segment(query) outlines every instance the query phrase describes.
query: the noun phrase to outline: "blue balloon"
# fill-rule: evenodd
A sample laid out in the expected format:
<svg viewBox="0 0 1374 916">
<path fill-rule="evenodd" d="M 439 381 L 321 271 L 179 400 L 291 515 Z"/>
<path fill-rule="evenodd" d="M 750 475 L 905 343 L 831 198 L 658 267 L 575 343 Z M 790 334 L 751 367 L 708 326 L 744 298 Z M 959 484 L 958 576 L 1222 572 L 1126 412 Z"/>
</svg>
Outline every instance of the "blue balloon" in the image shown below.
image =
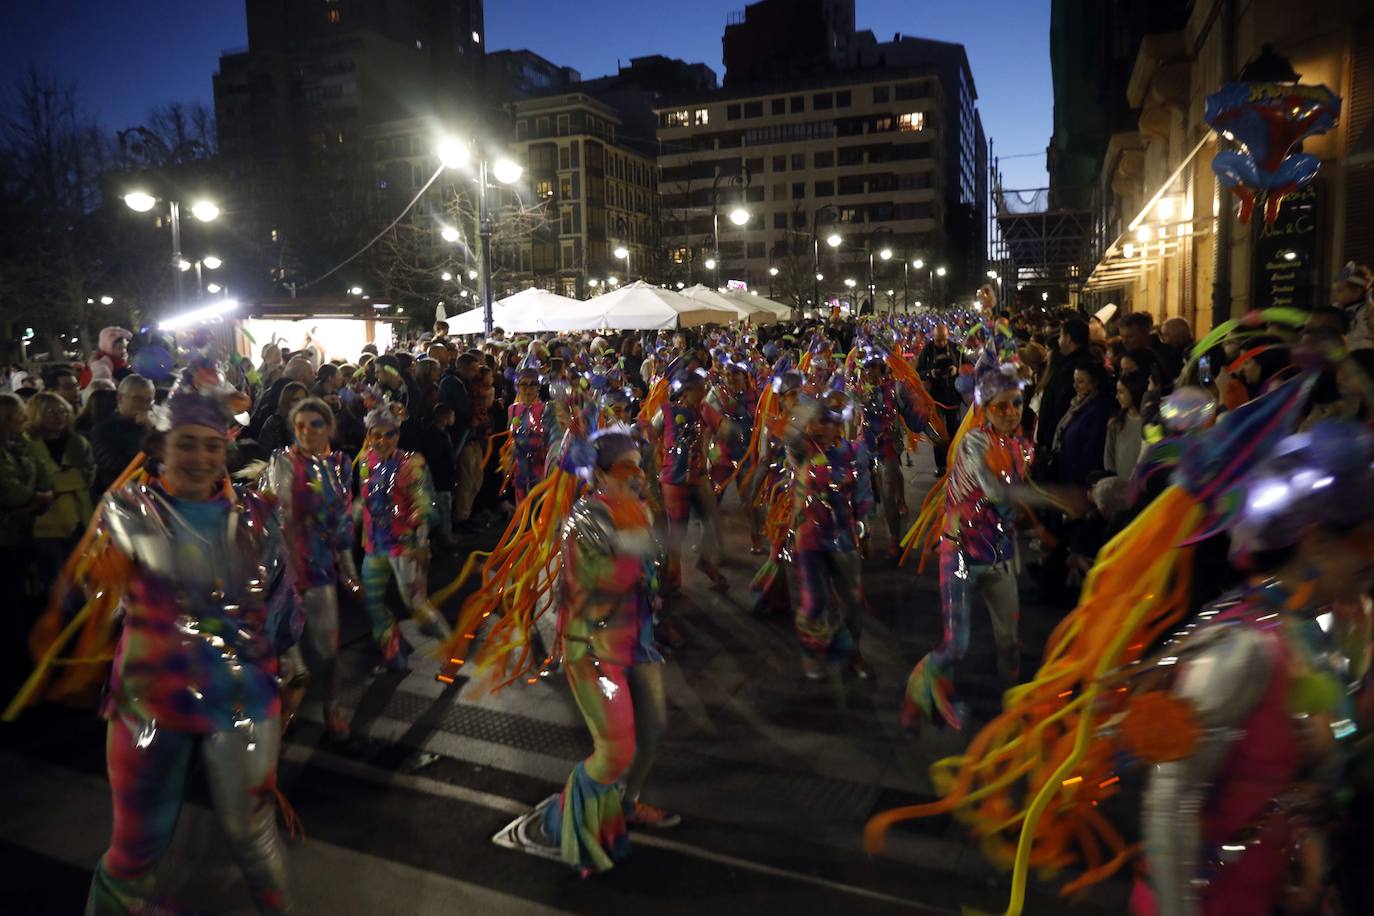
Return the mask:
<svg viewBox="0 0 1374 916">
<path fill-rule="evenodd" d="M 171 354 L 164 348 L 156 346 L 142 347 L 132 358 L 131 363 L 132 367 L 137 374 L 153 381 L 166 381 L 172 377 L 174 364 Z"/>
</svg>

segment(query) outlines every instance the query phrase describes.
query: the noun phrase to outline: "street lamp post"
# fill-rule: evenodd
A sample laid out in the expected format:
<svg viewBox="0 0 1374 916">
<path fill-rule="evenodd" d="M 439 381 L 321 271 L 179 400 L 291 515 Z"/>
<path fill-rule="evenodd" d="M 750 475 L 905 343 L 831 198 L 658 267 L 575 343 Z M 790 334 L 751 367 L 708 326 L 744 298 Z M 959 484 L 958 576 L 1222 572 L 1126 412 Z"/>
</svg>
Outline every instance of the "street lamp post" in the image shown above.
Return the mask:
<svg viewBox="0 0 1374 916">
<path fill-rule="evenodd" d="M 490 336 L 493 330 L 491 276 L 492 272 L 491 247 L 493 223 L 487 198 L 488 172 L 501 184 L 510 185 L 520 180 L 524 169 L 512 160 L 505 158 L 498 159 L 490 165 L 484 156 L 478 159 L 478 223 L 481 253 L 482 297 L 485 335 Z M 459 169 L 466 167 L 472 159 L 472 152 L 467 144 L 452 138 L 446 138 L 440 142 L 436 152 L 444 168 Z"/>
<path fill-rule="evenodd" d="M 874 257 L 875 253 L 872 246 L 872 237 L 866 243 L 868 259 L 868 300 L 875 316 L 877 315 L 876 294 L 876 287 L 874 271 Z M 885 245 L 876 254 L 884 261 L 889 261 L 894 254 L 890 246 Z"/>
<path fill-rule="evenodd" d="M 813 262 L 815 281 L 813 292 L 813 304 L 819 310 L 819 284 L 822 276 L 819 259 L 819 218 L 824 212 L 831 211 L 838 216 L 838 208 L 833 204 L 829 204 L 816 209 L 813 213 L 812 224 Z M 836 248 L 842 243 L 842 237 L 836 232 L 831 232 L 826 239 L 828 245 L 832 248 Z"/>
<path fill-rule="evenodd" d="M 744 227 L 750 219 L 749 211 L 743 206 L 744 196 L 744 189 L 748 187 L 750 180 L 750 174 L 746 166 L 740 174 L 725 176 L 717 166 L 712 185 L 712 209 L 713 257 L 707 265 L 709 271 L 714 266 L 715 276 L 715 288 L 719 291 L 721 284 L 721 259 L 719 236 L 719 186 L 722 180 L 728 178 L 730 183 L 739 185 L 741 201 L 736 207 L 732 208 L 729 214 L 730 221 L 737 227 Z"/>
<path fill-rule="evenodd" d="M 179 308 L 183 302 L 183 286 L 180 274 L 191 266 L 183 259 L 181 248 L 180 205 L 177 200 L 167 200 L 172 244 L 171 264 L 174 283 L 174 301 Z M 136 190 L 126 194 L 123 199 L 128 207 L 137 212 L 149 212 L 158 203 L 158 199 L 142 190 Z M 192 214 L 201 222 L 210 222 L 217 218 L 220 212 L 218 206 L 207 200 L 198 200 L 191 208 Z"/>
</svg>

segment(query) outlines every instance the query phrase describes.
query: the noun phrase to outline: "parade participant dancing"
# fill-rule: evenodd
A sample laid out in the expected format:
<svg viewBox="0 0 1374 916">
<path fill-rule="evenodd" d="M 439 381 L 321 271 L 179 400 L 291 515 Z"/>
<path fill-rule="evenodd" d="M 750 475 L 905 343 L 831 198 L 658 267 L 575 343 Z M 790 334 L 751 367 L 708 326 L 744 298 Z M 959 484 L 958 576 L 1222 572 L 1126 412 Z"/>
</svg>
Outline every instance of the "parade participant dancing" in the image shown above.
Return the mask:
<svg viewBox="0 0 1374 916">
<path fill-rule="evenodd" d="M 445 620 L 427 597 L 427 573 L 430 556 L 428 538 L 429 526 L 434 510 L 431 484 L 423 456 L 398 449 L 401 409 L 384 403 L 371 410 L 366 417 L 367 443 L 359 468 L 360 497 L 363 503 L 363 541 L 365 553 L 362 572 L 365 604 L 373 636 L 382 652 L 384 664 L 393 670 L 406 670 L 408 649 L 396 621 L 384 602 L 388 584 L 394 574 L 403 600 L 423 632 L 442 640 L 451 633 Z"/>
<path fill-rule="evenodd" d="M 351 507 L 351 462 L 341 451 L 331 451 L 330 440 L 335 425 L 332 411 L 324 401 L 312 397 L 297 404 L 290 417 L 296 443 L 272 454 L 260 489 L 275 496 L 282 522 L 294 586 L 304 615 L 303 646 L 293 648 L 288 656 L 299 677 L 307 671 L 301 648 L 310 656 L 309 665 L 320 685 L 324 721 L 328 734 L 337 739 L 348 737 L 348 723 L 337 710 L 339 621 L 338 583 L 342 580 L 352 589 L 358 589 L 358 576 L 351 553 L 354 535 Z"/>
<path fill-rule="evenodd" d="M 751 552 L 762 553 L 763 543 L 763 510 L 754 504 L 746 480 L 739 476 L 744 470 L 758 406 L 759 396 L 747 364 L 741 361 L 728 361 L 724 369 L 725 379 L 712 386 L 706 402 L 731 422 L 738 434 L 722 446 L 718 443 L 719 460 L 712 466 L 712 479 L 722 496 L 732 477 L 736 482 L 736 489 L 747 509 L 750 522 Z"/>
<path fill-rule="evenodd" d="M 517 376 L 517 399 L 508 409 L 511 457 L 509 471 L 517 502 L 525 497 L 533 486 L 544 478 L 549 446 L 557 443 L 560 436 L 557 408 L 550 402 L 542 401 L 539 396 L 540 379 L 537 369 L 524 367 Z"/>
<path fill-rule="evenodd" d="M 872 676 L 858 649 L 863 604 L 859 547 L 864 519 L 874 504 L 864 444 L 847 440 L 843 431 L 851 420 L 852 407 L 843 392 L 833 391 L 823 400 L 802 402 L 791 419 L 785 442 L 795 473 L 791 527 L 792 567 L 797 580 L 796 627 L 801 645 L 803 674 L 810 680 L 824 678 L 826 662 L 849 661 L 855 673 L 864 679 Z"/>
<path fill-rule="evenodd" d="M 900 553 L 899 543 L 903 534 L 901 522 L 905 482 L 901 467 L 901 458 L 905 448 L 906 433 L 902 428 L 902 422 L 911 433 L 918 435 L 926 431 L 930 418 L 906 382 L 899 382 L 891 377 L 886 360 L 881 354 L 868 356 L 863 365 L 863 382 L 860 393 L 863 417 L 863 433 L 869 456 L 877 463 L 884 514 L 891 539 L 888 556 L 895 559 Z"/>
<path fill-rule="evenodd" d="M 948 474 L 932 492 L 932 499 L 943 496 L 943 519 L 938 540 L 940 590 L 944 633 L 942 643 L 917 664 L 908 683 L 902 718 L 908 729 L 938 715 L 954 728 L 962 728 L 967 713 L 953 697 L 953 665 L 968 652 L 971 601 L 978 595 L 987 606 L 992 623 L 999 673 L 1007 687 L 1014 683 L 1019 673 L 1017 560 L 1014 522 L 1019 505 L 1057 504 L 1046 492 L 1027 484 L 1035 446 L 1020 431 L 1024 384 L 1014 364 L 1000 361 L 999 350 L 991 342 L 977 373 L 975 410 L 970 413 L 952 454 Z M 1011 336 L 1004 326 L 991 335 L 999 342 Z M 919 542 L 923 520 L 919 520 L 909 536 Z"/>
<path fill-rule="evenodd" d="M 703 532 L 698 567 L 717 587 L 726 584 L 717 564 L 720 556 L 719 513 L 714 491 L 707 474 L 707 447 L 710 437 L 724 434 L 730 425 L 715 408 L 705 404 L 706 378 L 704 371 L 683 368 L 674 372 L 670 378 L 669 399 L 651 420 L 655 434 L 660 437 L 660 483 L 669 532 L 668 555 L 669 592 L 680 590 L 682 580 L 681 555 L 690 513 L 694 510 L 703 522 Z M 673 630 L 670 619 L 664 619 L 665 632 Z"/>
<path fill-rule="evenodd" d="M 1368 628 L 1359 602 L 1374 585 L 1374 437 L 1363 425 L 1326 421 L 1280 442 L 1271 456 L 1235 487 L 1242 507 L 1229 521 L 1232 560 L 1251 575 L 1245 586 L 1202 610 L 1197 628 L 1160 648 L 1153 675 L 1165 684 L 1140 696 L 1179 714 L 1168 720 L 1186 724 L 1172 737 L 1187 743 L 1151 769 L 1141 814 L 1150 885 L 1138 887 L 1133 909 L 1136 913 L 1272 913 L 1289 906 L 1300 912 L 1314 911 L 1326 885 L 1325 829 L 1330 824 L 1341 773 L 1340 748 L 1356 730 L 1351 702 L 1368 668 Z M 1354 608 L 1353 614 L 1328 613 L 1320 627 L 1314 621 L 1334 606 Z"/>
<path fill-rule="evenodd" d="M 217 397 L 188 392 L 173 395 L 153 419 L 168 432 L 159 478 L 127 484 L 107 494 L 91 542 L 101 546 L 94 581 L 123 592 L 123 617 L 104 714 L 108 719 L 107 764 L 114 805 L 113 839 L 95 871 L 86 912 L 96 914 L 143 913 L 153 904 L 155 869 L 173 837 L 193 756 L 200 755 L 218 820 L 261 913 L 283 913 L 289 910 L 285 869 L 275 823 L 276 766 L 280 736 L 277 670 L 293 599 L 285 574 L 284 543 L 270 502 L 249 489 L 230 487 L 225 469 L 230 413 Z"/>
</svg>

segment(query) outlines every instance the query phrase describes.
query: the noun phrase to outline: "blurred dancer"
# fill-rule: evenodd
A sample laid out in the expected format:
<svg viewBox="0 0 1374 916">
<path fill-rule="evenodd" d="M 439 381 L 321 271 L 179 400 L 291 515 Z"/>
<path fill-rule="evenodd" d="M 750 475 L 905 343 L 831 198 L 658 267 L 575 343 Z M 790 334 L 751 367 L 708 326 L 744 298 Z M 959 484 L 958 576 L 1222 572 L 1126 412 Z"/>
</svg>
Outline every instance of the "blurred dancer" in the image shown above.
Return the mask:
<svg viewBox="0 0 1374 916">
<path fill-rule="evenodd" d="M 433 506 L 431 485 L 423 456 L 398 449 L 401 414 L 395 406 L 382 403 L 366 416 L 367 444 L 359 469 L 360 497 L 363 502 L 363 539 L 365 554 L 362 573 L 366 607 L 374 638 L 382 652 L 384 664 L 393 670 L 405 670 L 408 651 L 396 621 L 385 603 L 387 586 L 394 574 L 403 600 L 424 633 L 442 639 L 450 635 L 446 621 L 428 600 L 427 573 L 430 556 L 428 535 Z"/>
</svg>

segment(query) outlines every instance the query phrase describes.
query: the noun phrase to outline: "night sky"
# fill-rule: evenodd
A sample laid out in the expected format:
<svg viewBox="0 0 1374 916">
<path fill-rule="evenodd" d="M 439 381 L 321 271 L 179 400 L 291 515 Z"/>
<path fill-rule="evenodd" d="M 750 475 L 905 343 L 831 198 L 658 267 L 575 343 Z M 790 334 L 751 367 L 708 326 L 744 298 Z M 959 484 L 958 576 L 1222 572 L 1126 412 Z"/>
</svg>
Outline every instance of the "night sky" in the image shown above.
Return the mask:
<svg viewBox="0 0 1374 916">
<path fill-rule="evenodd" d="M 222 51 L 247 46 L 243 0 L 46 0 L 42 3 L 0 2 L 0 82 L 8 90 L 31 62 L 78 86 L 83 105 L 111 131 L 141 122 L 150 107 L 171 101 L 212 103 L 211 79 Z M 857 0 L 857 25 L 888 41 L 895 32 L 963 43 L 969 54 L 985 128 L 999 156 L 1018 156 L 1002 162 L 1008 187 L 1039 187 L 1046 183 L 1043 152 L 1052 129 L 1052 92 L 1048 51 L 1049 0 Z M 614 72 L 619 59 L 654 53 L 707 63 L 722 77 L 720 40 L 728 13 L 742 9 L 746 0 L 647 0 L 487 0 L 487 42 L 492 49 L 527 48 L 588 78 Z"/>
</svg>

